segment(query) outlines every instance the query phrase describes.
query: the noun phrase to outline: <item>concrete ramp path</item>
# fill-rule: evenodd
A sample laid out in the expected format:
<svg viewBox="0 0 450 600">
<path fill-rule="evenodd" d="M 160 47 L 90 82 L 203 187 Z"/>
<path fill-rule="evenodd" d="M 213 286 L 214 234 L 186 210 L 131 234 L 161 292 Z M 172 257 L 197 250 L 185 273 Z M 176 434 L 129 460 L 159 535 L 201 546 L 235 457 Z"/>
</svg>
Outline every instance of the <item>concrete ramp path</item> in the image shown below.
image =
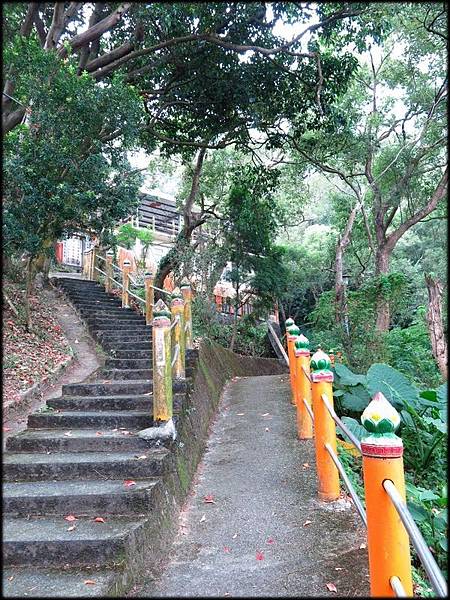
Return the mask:
<svg viewBox="0 0 450 600">
<path fill-rule="evenodd" d="M 300 441 L 296 437 L 295 408 L 290 402 L 289 375 L 238 378 L 227 385 L 190 498 L 181 513 L 179 530 L 167 565 L 158 579 L 144 579 L 128 596 L 165 597 L 286 597 L 290 596 L 329 597 L 369 597 L 368 570 L 365 529 L 352 504 L 344 498 L 333 503 L 318 502 L 314 447 L 313 440 Z"/>
</svg>

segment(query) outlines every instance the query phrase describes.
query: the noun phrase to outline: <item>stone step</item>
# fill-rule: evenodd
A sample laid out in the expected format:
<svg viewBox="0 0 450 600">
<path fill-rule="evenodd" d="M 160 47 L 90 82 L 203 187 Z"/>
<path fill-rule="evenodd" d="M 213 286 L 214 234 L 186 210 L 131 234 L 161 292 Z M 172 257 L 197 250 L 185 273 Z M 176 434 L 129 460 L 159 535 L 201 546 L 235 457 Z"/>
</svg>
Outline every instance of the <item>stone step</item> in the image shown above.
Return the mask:
<svg viewBox="0 0 450 600">
<path fill-rule="evenodd" d="M 164 448 L 149 448 L 140 456 L 135 452 L 76 452 L 40 454 L 34 453 L 16 453 L 4 452 L 3 457 L 3 482 L 24 481 L 76 479 L 96 479 L 100 478 L 123 479 L 147 478 L 161 475 L 170 468 L 170 452 Z M 145 454 L 146 458 L 136 458 Z"/>
<path fill-rule="evenodd" d="M 134 451 L 140 454 L 149 447 L 149 442 L 140 438 L 136 434 L 138 430 L 122 428 L 104 429 L 79 429 L 73 428 L 68 430 L 56 429 L 38 429 L 26 430 L 15 436 L 8 438 L 6 445 L 7 451 L 28 453 L 65 452 L 130 452 Z"/>
<path fill-rule="evenodd" d="M 82 307 L 74 305 L 82 319 L 86 322 L 93 318 L 98 318 L 115 319 L 117 318 L 135 316 L 142 319 L 142 315 L 131 309 L 123 308 L 119 306 L 112 308 L 98 306 Z"/>
<path fill-rule="evenodd" d="M 90 331 L 105 340 L 112 340 L 131 337 L 132 338 L 137 338 L 141 337 L 145 339 L 152 337 L 152 329 L 144 325 L 116 325 L 105 325 L 102 329 L 97 326 L 90 328 Z"/>
<path fill-rule="evenodd" d="M 107 294 L 104 292 L 99 291 L 91 292 L 75 291 L 67 290 L 66 295 L 76 302 L 90 301 L 94 302 L 98 300 L 103 301 L 121 302 L 121 298 Z"/>
<path fill-rule="evenodd" d="M 152 392 L 145 395 L 139 395 L 93 396 L 79 396 L 67 397 L 67 396 L 51 399 L 47 401 L 47 406 L 60 410 L 104 410 L 108 411 L 115 410 L 147 410 L 151 415 L 152 399 Z"/>
<path fill-rule="evenodd" d="M 3 566 L 30 566 L 35 565 L 43 567 L 66 563 L 72 566 L 113 565 L 115 557 L 127 551 L 127 547 L 132 541 L 134 531 L 141 528 L 144 520 L 127 517 L 113 517 L 102 523 L 97 523 L 88 517 L 81 518 L 71 524 L 62 517 L 45 517 L 29 518 L 6 518 L 3 522 Z M 71 526 L 75 526 L 73 530 L 68 531 Z"/>
<path fill-rule="evenodd" d="M 152 357 L 153 355 L 152 350 L 148 348 L 144 349 L 140 349 L 136 350 L 131 349 L 125 350 L 114 350 L 114 356 L 110 353 L 111 358 L 106 360 L 116 360 L 114 359 L 127 360 L 134 359 L 138 360 L 143 359 L 147 360 L 152 361 Z M 147 346 L 149 345 L 146 343 Z"/>
<path fill-rule="evenodd" d="M 141 350 L 147 350 L 151 344 L 150 340 L 145 341 L 103 341 L 102 344 L 103 348 L 110 354 L 113 355 L 113 352 L 121 351 L 125 351 L 132 350 L 130 351 Z M 116 357 L 118 357 L 117 353 Z"/>
<path fill-rule="evenodd" d="M 113 324 L 122 325 L 126 325 L 128 324 L 132 326 L 137 325 L 146 325 L 145 318 L 136 314 L 137 315 L 132 315 L 126 314 L 122 315 L 120 314 L 116 316 L 95 317 L 97 316 L 85 318 L 86 323 L 94 328 L 101 329 L 104 324 L 109 326 Z M 151 324 L 147 326 L 151 329 Z"/>
<path fill-rule="evenodd" d="M 124 427 L 128 429 L 143 429 L 152 425 L 153 421 L 150 411 L 107 411 L 103 410 L 95 411 L 85 411 L 60 411 L 35 413 L 28 416 L 28 428 L 43 429 L 56 428 L 60 429 L 81 428 L 92 428 L 103 429 Z"/>
<path fill-rule="evenodd" d="M 112 380 L 131 380 L 152 379 L 153 375 L 153 367 L 148 369 L 104 369 L 101 374 L 105 379 Z M 186 377 L 190 377 L 192 374 L 192 367 L 185 367 L 185 373 Z"/>
<path fill-rule="evenodd" d="M 150 380 L 144 380 L 142 381 L 116 381 L 108 383 L 97 381 L 90 383 L 64 384 L 62 387 L 62 396 L 98 396 L 123 395 L 146 394 L 153 391 L 153 382 Z"/>
<path fill-rule="evenodd" d="M 105 368 L 109 369 L 144 369 L 153 366 L 152 357 L 148 358 L 143 358 L 135 359 L 137 358 L 121 359 L 107 358 L 105 361 Z"/>
<path fill-rule="evenodd" d="M 144 479 L 129 487 L 125 485 L 123 480 L 56 481 L 7 483 L 3 484 L 3 511 L 5 515 L 11 514 L 15 516 L 40 515 L 89 515 L 96 516 L 142 514 L 147 513 L 152 509 L 153 497 L 156 486 L 161 485 L 161 479 Z"/>
<path fill-rule="evenodd" d="M 11 567 L 3 569 L 3 593 L 5 597 L 34 598 L 65 598 L 96 597 L 108 597 L 113 596 L 116 582 L 121 576 L 117 569 L 95 570 L 90 567 L 86 569 L 52 568 L 22 567 Z M 96 585 L 85 585 L 85 580 L 94 580 Z"/>
</svg>

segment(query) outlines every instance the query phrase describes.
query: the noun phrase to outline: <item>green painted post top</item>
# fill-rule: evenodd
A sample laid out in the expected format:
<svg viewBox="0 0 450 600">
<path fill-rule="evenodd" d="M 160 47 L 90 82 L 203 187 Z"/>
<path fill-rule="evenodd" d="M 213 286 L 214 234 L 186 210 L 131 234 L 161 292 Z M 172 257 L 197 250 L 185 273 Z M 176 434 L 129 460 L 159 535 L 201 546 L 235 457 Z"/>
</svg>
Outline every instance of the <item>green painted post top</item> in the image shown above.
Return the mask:
<svg viewBox="0 0 450 600">
<path fill-rule="evenodd" d="M 114 253 L 112 249 L 110 249 L 106 252 L 106 256 L 110 257 L 114 256 Z"/>
<path fill-rule="evenodd" d="M 381 392 L 377 392 L 363 412 L 361 416 L 361 422 L 369 435 L 361 440 L 361 447 L 363 455 L 384 458 L 394 458 L 401 457 L 403 453 L 403 447 L 402 440 L 394 433 L 400 423 L 400 415 L 394 407 L 385 397 Z"/>
<path fill-rule="evenodd" d="M 323 381 L 328 382 L 333 382 L 334 378 L 333 373 L 331 370 L 331 362 L 330 358 L 326 353 L 319 349 L 313 355 L 310 362 L 311 376 L 312 381 L 315 383 Z"/>
<path fill-rule="evenodd" d="M 190 282 L 187 277 L 184 277 L 181 282 L 180 287 L 181 289 L 186 288 L 190 288 L 191 286 Z"/>
<path fill-rule="evenodd" d="M 295 324 L 294 320 L 292 318 L 288 318 L 285 322 L 285 325 L 286 329 Z"/>
<path fill-rule="evenodd" d="M 158 327 L 162 327 L 170 324 L 171 313 L 169 309 L 162 299 L 157 301 L 154 307 L 153 316 L 153 326 Z"/>
<path fill-rule="evenodd" d="M 310 356 L 310 344 L 308 339 L 303 334 L 299 334 L 294 342 L 294 346 L 295 356 Z"/>
<path fill-rule="evenodd" d="M 300 329 L 294 324 L 290 326 L 289 326 L 286 331 L 287 331 L 289 338 L 298 337 L 296 336 L 300 335 Z"/>
<path fill-rule="evenodd" d="M 176 287 L 171 293 L 171 307 L 184 305 L 184 299 L 182 294 L 180 288 Z"/>
</svg>

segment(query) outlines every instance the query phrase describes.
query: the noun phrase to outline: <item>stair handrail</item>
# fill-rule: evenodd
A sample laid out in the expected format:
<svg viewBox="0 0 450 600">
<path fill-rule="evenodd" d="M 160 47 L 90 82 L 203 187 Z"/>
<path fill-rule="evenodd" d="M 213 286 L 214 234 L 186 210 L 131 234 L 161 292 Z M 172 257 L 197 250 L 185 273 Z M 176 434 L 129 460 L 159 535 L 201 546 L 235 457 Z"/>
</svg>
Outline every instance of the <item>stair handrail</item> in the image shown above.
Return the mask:
<svg viewBox="0 0 450 600">
<path fill-rule="evenodd" d="M 275 331 L 269 320 L 268 319 L 267 324 L 268 328 L 272 335 L 272 336 L 280 350 L 282 354 L 287 365 L 289 365 L 289 360 L 288 356 L 281 343 L 276 332 Z"/>
<path fill-rule="evenodd" d="M 292 320 L 286 323 L 289 343 L 293 344 L 289 357 L 292 390 L 297 408 L 297 422 L 299 426 L 299 438 L 314 437 L 319 487 L 319 499 L 326 501 L 336 500 L 340 497 L 339 480 L 340 475 L 367 529 L 371 596 L 413 596 L 409 542 L 413 545 L 430 581 L 432 587 L 437 597 L 447 597 L 447 583 L 427 544 L 415 523 L 406 503 L 403 463 L 403 443 L 394 433 L 400 422 L 400 415 L 380 391 L 376 393 L 362 414 L 361 421 L 368 433 L 360 441 L 346 426 L 335 412 L 333 404 L 333 373 L 331 369 L 333 362 L 320 348 L 312 357 L 309 365 L 309 342 Z M 366 508 L 356 493 L 337 453 L 336 426 L 340 428 L 358 452 L 362 454 Z M 301 426 L 306 418 L 314 427 L 314 432 L 308 436 L 300 435 L 305 429 Z M 312 397 L 312 410 L 304 393 L 308 388 Z"/>
</svg>

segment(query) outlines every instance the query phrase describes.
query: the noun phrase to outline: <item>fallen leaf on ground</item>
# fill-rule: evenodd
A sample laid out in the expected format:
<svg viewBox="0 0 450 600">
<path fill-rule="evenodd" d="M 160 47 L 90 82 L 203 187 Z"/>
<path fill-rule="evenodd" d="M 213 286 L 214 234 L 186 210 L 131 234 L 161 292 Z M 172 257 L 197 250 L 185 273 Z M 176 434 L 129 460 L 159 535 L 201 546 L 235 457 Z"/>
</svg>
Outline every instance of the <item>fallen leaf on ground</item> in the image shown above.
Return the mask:
<svg viewBox="0 0 450 600">
<path fill-rule="evenodd" d="M 366 544 L 365 543 L 361 543 L 363 544 L 360 544 L 359 548 L 361 549 L 365 549 L 366 548 Z"/>
<path fill-rule="evenodd" d="M 216 503 L 212 494 L 211 494 L 204 496 L 203 502 L 206 503 Z"/>
<path fill-rule="evenodd" d="M 12 429 L 8 427 L 3 427 L 3 431 L 6 432 L 10 431 Z"/>
<path fill-rule="evenodd" d="M 93 580 L 92 580 L 89 579 L 84 581 L 84 584 L 89 585 L 95 585 L 96 582 Z"/>
<path fill-rule="evenodd" d="M 101 436 L 99 435 L 103 435 L 103 433 L 99 431 L 98 432 L 97 430 L 96 435 Z"/>
<path fill-rule="evenodd" d="M 66 432 L 63 434 L 66 436 L 72 436 L 72 432 L 70 431 Z"/>
<path fill-rule="evenodd" d="M 326 586 L 327 587 L 329 591 L 336 592 L 337 592 L 337 590 L 336 586 L 332 583 L 327 583 Z"/>
<path fill-rule="evenodd" d="M 275 541 L 271 538 L 268 538 L 267 543 L 269 544 L 273 544 L 274 542 Z"/>
<path fill-rule="evenodd" d="M 313 522 L 309 520 L 307 520 L 303 523 L 303 527 L 304 527 L 311 524 Z"/>
<path fill-rule="evenodd" d="M 256 560 L 264 560 L 264 556 L 263 552 L 259 551 L 257 552 L 256 553 Z"/>
<path fill-rule="evenodd" d="M 147 457 L 147 455 L 143 455 L 137 456 L 136 454 L 135 459 L 139 460 L 144 459 L 148 458 Z"/>
<path fill-rule="evenodd" d="M 231 550 L 231 548 L 227 546 L 224 546 L 224 551 L 225 553 L 229 553 Z"/>
<path fill-rule="evenodd" d="M 124 480 L 124 484 L 125 486 L 130 487 L 136 485 L 136 482 L 132 480 Z"/>
<path fill-rule="evenodd" d="M 96 522 L 105 523 L 105 519 L 101 517 L 96 517 L 95 519 L 94 517 L 94 522 Z"/>
<path fill-rule="evenodd" d="M 343 570 L 343 568 L 341 567 L 335 567 L 335 570 L 338 571 Z"/>
<path fill-rule="evenodd" d="M 72 531 L 76 529 L 76 527 L 77 526 L 73 525 L 71 526 L 66 530 L 68 531 Z"/>
<path fill-rule="evenodd" d="M 10 576 L 9 578 L 8 576 L 8 581 L 12 581 L 14 578 L 14 576 Z"/>
<path fill-rule="evenodd" d="M 78 520 L 76 519 L 78 518 L 73 515 L 69 515 L 63 518 L 66 519 L 64 520 L 71 522 L 76 521 L 74 520 Z"/>
<path fill-rule="evenodd" d="M 244 413 L 237 413 L 237 416 L 243 416 L 246 414 Z"/>
<path fill-rule="evenodd" d="M 269 432 L 269 428 L 266 427 L 265 430 L 267 432 Z"/>
<path fill-rule="evenodd" d="M 206 521 L 206 515 L 204 514 L 201 518 L 199 522 L 201 523 L 205 521 Z"/>
<path fill-rule="evenodd" d="M 78 341 L 80 340 L 76 339 L 75 338 L 74 343 L 78 343 L 77 344 L 80 342 Z"/>
<path fill-rule="evenodd" d="M 309 463 L 303 463 L 302 467 L 305 469 L 309 468 L 310 467 Z"/>
<path fill-rule="evenodd" d="M 264 416 L 270 416 L 270 413 L 265 413 L 260 416 L 266 417 Z"/>
<path fill-rule="evenodd" d="M 237 538 L 237 535 L 239 534 L 235 533 L 232 537 L 233 539 Z"/>
</svg>

